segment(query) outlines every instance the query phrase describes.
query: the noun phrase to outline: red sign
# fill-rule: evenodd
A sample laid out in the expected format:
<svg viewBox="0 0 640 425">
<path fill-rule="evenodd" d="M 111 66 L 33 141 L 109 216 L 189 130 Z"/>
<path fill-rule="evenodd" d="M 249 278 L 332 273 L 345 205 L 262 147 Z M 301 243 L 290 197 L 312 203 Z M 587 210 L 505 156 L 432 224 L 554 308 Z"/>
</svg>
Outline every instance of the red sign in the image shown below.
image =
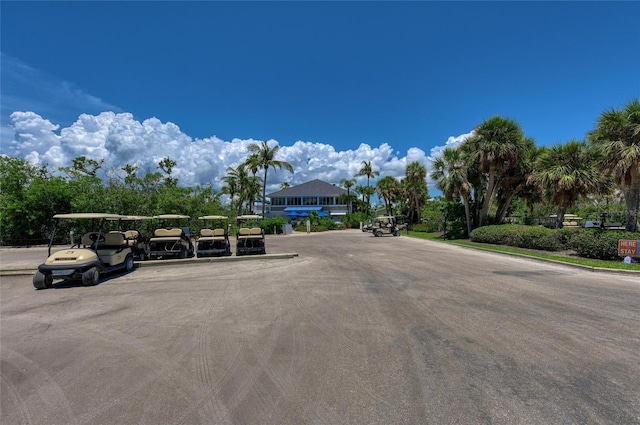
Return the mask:
<svg viewBox="0 0 640 425">
<path fill-rule="evenodd" d="M 618 248 L 619 256 L 638 256 L 638 240 L 619 240 L 618 244 Z"/>
</svg>

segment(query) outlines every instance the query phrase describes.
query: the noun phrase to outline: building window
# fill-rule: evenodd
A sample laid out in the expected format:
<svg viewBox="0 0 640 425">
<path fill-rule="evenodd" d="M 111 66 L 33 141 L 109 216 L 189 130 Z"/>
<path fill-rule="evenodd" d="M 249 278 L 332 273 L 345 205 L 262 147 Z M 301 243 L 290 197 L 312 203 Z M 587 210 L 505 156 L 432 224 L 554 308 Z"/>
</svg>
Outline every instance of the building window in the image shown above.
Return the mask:
<svg viewBox="0 0 640 425">
<path fill-rule="evenodd" d="M 318 205 L 318 198 L 316 197 L 303 197 L 303 205 L 309 206 L 310 205 Z"/>
<path fill-rule="evenodd" d="M 285 205 L 286 198 L 272 198 L 271 201 L 273 206 L 280 206 Z"/>
<path fill-rule="evenodd" d="M 332 205 L 336 205 L 336 198 L 334 197 L 320 197 L 319 200 L 319 205 L 328 205 L 328 206 Z"/>
<path fill-rule="evenodd" d="M 298 197 L 294 197 L 290 198 L 287 198 L 287 205 L 295 206 L 300 205 L 301 205 L 301 199 Z"/>
</svg>

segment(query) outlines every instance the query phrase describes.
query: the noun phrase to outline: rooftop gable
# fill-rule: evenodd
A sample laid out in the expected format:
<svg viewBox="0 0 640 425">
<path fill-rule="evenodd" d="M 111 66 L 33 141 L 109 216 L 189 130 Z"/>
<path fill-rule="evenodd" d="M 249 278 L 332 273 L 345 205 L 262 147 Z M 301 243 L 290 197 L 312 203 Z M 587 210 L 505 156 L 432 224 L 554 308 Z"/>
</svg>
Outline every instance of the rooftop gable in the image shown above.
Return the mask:
<svg viewBox="0 0 640 425">
<path fill-rule="evenodd" d="M 275 192 L 265 195 L 270 198 L 305 196 L 339 196 L 348 192 L 346 190 L 336 185 L 328 183 L 318 179 L 316 179 L 311 181 Z"/>
</svg>

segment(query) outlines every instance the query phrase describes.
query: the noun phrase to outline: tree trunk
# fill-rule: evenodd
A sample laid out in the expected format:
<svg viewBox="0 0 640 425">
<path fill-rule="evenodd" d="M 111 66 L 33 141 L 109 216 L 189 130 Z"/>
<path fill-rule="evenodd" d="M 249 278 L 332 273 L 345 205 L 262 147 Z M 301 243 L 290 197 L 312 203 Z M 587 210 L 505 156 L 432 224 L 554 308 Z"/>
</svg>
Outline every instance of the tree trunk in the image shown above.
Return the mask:
<svg viewBox="0 0 640 425">
<path fill-rule="evenodd" d="M 485 196 L 480 215 L 480 219 L 479 226 L 485 226 L 487 222 L 488 215 L 494 198 L 497 179 L 496 173 L 494 167 L 490 167 L 489 173 Z"/>
<path fill-rule="evenodd" d="M 561 207 L 558 209 L 555 227 L 556 228 L 558 229 L 563 227 L 564 217 L 566 210 L 566 208 Z"/>
<path fill-rule="evenodd" d="M 635 189 L 632 187 L 624 191 L 625 197 L 625 201 L 627 208 L 627 216 L 626 231 L 635 232 L 638 230 L 638 212 L 640 201 L 640 188 Z M 636 184 L 635 186 L 640 186 Z"/>
<path fill-rule="evenodd" d="M 472 222 L 470 210 L 469 200 L 468 196 L 463 196 L 463 200 L 465 212 L 465 216 L 467 225 L 467 237 L 469 237 L 472 230 Z"/>
<path fill-rule="evenodd" d="M 500 205 L 496 214 L 496 224 L 498 224 L 502 223 L 505 217 L 511 202 L 516 192 L 513 192 L 515 193 L 509 195 L 504 201 L 502 205 Z"/>
<path fill-rule="evenodd" d="M 266 196 L 267 171 L 269 167 L 265 167 L 264 174 L 263 188 L 262 199 L 262 217 L 264 220 L 265 216 Z"/>
</svg>

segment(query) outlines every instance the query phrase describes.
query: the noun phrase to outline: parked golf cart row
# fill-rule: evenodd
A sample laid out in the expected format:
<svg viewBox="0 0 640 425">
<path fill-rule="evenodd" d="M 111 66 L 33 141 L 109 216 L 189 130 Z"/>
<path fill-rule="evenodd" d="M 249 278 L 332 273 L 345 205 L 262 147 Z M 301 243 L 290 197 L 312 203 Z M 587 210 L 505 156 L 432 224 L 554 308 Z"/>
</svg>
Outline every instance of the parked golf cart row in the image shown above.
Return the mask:
<svg viewBox="0 0 640 425">
<path fill-rule="evenodd" d="M 49 244 L 48 259 L 38 267 L 33 279 L 33 286 L 38 289 L 51 288 L 55 279 L 78 279 L 86 286 L 98 284 L 101 274 L 119 270 L 133 271 L 135 260 L 178 258 L 232 255 L 229 234 L 230 225 L 227 216 L 203 216 L 198 218 L 205 224 L 197 237 L 193 238 L 188 226 L 180 226 L 191 217 L 177 214 L 166 214 L 152 217 L 97 213 L 55 214 L 55 224 Z M 247 227 L 251 223 L 257 223 L 261 216 L 238 216 L 239 227 L 236 237 L 236 255 L 259 254 L 266 254 L 264 231 L 259 227 Z M 93 229 L 83 234 L 75 241 L 72 234 L 71 248 L 50 254 L 60 223 L 65 220 L 72 220 L 86 223 L 83 227 Z M 143 221 L 152 219 L 158 220 L 165 226 L 155 229 L 151 238 L 145 238 L 140 230 Z M 118 230 L 107 230 L 115 221 L 117 225 Z"/>
</svg>

